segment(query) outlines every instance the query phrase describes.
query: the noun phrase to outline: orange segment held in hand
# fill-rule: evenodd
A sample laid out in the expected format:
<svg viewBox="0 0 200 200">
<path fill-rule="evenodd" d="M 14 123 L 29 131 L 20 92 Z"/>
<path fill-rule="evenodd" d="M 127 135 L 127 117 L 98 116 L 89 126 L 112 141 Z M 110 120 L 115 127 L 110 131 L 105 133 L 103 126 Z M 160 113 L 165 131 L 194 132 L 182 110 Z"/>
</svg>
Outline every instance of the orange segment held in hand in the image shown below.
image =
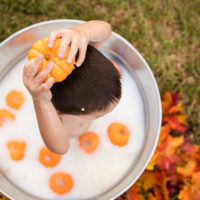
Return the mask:
<svg viewBox="0 0 200 200">
<path fill-rule="evenodd" d="M 49 186 L 53 192 L 54 192 L 60 195 L 64 194 L 68 192 L 72 189 L 74 184 L 73 182 L 73 178 L 71 177 L 72 176 L 63 172 L 58 172 L 53 174 L 52 174 L 49 180 Z"/>
<path fill-rule="evenodd" d="M 53 47 L 51 48 L 48 47 L 48 37 L 44 37 L 44 38 L 35 42 L 30 50 L 28 54 L 28 60 L 35 59 L 39 53 L 44 55 L 44 57 L 38 71 L 39 72 L 44 68 L 45 68 L 50 61 L 52 61 L 54 62 L 54 66 L 52 70 L 48 76 L 45 80 L 45 81 L 52 77 L 54 78 L 54 82 L 60 82 L 64 80 L 73 70 L 74 65 L 75 61 L 75 56 L 71 64 L 67 63 L 67 58 L 70 48 L 70 46 L 68 46 L 64 56 L 62 59 L 57 56 L 61 40 L 61 38 L 56 38 L 55 42 Z"/>
<path fill-rule="evenodd" d="M 24 152 L 26 147 L 26 143 L 25 141 L 17 140 L 10 140 L 9 142 L 8 140 L 7 147 L 10 152 L 10 156 L 12 160 L 17 161 L 21 160 L 24 156 Z"/>
<path fill-rule="evenodd" d="M 23 103 L 24 101 L 23 93 L 20 91 L 12 90 L 14 91 L 9 92 L 7 96 L 6 95 L 6 99 L 7 105 L 14 109 L 19 109 Z"/>
<path fill-rule="evenodd" d="M 121 146 L 125 146 L 128 142 L 130 136 L 130 132 L 128 128 L 123 124 L 118 122 L 114 122 L 110 124 L 107 130 L 108 132 L 108 136 L 110 140 L 114 145 Z"/>
<path fill-rule="evenodd" d="M 79 143 L 81 147 L 85 152 L 90 153 L 94 152 L 98 146 L 99 144 L 99 138 L 97 134 L 93 132 L 87 132 L 83 134 L 84 135 L 79 136 Z"/>
<path fill-rule="evenodd" d="M 15 117 L 14 114 L 13 114 L 9 111 L 5 109 L 0 109 L 0 128 L 2 126 L 5 120 L 14 120 Z"/>
<path fill-rule="evenodd" d="M 54 167 L 60 162 L 61 156 L 61 155 L 53 153 L 54 152 L 49 151 L 47 147 L 45 146 L 43 147 L 42 147 L 39 153 L 39 159 L 40 163 L 44 165 L 46 167 Z"/>
</svg>

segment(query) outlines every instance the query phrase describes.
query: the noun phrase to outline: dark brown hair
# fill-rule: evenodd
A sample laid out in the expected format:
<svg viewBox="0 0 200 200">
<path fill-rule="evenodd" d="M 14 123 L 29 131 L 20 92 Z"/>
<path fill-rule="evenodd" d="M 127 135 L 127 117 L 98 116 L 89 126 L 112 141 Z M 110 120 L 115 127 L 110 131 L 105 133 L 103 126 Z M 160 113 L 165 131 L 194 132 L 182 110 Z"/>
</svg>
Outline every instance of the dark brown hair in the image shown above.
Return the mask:
<svg viewBox="0 0 200 200">
<path fill-rule="evenodd" d="M 85 114 L 89 114 L 93 112 L 105 110 L 108 108 L 111 103 L 120 100 L 121 96 L 121 88 L 120 75 L 118 71 L 114 66 L 111 61 L 107 59 L 104 55 L 91 45 L 88 45 L 85 59 L 83 63 L 80 67 L 76 67 L 73 71 L 64 81 L 55 83 L 50 90 L 51 90 L 52 94 L 52 102 L 56 109 L 62 113 L 80 115 Z M 84 107 L 84 111 L 80 110 Z M 77 53 L 76 58 L 79 57 Z"/>
</svg>

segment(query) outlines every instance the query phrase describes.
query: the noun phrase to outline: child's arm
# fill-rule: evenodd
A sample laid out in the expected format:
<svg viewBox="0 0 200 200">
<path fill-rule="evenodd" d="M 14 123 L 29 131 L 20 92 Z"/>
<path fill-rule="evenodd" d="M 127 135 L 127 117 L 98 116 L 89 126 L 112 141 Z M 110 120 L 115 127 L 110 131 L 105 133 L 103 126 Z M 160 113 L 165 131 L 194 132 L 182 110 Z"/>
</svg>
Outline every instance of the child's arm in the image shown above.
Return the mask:
<svg viewBox="0 0 200 200">
<path fill-rule="evenodd" d="M 55 81 L 51 77 L 47 82 L 43 83 L 43 81 L 51 71 L 53 67 L 53 62 L 50 62 L 47 67 L 37 74 L 37 71 L 41 63 L 43 56 L 40 55 L 35 59 L 27 62 L 24 67 L 23 76 L 23 80 L 24 84 L 27 88 L 32 96 L 38 124 L 42 138 L 44 142 L 49 149 L 51 151 L 58 154 L 63 154 L 68 151 L 69 145 L 68 135 L 65 131 L 61 122 L 53 105 L 51 101 L 52 95 L 50 89 Z"/>
<path fill-rule="evenodd" d="M 110 24 L 104 21 L 95 20 L 89 21 L 88 22 L 80 25 L 74 28 L 81 31 L 85 31 L 87 34 L 89 38 L 89 44 L 94 46 L 94 47 L 98 48 L 102 45 L 104 41 L 108 39 L 111 33 L 112 29 Z"/>
<path fill-rule="evenodd" d="M 48 45 L 50 48 L 53 46 L 54 42 L 57 37 L 62 37 L 58 53 L 58 57 L 62 58 L 65 54 L 67 47 L 70 43 L 71 41 L 71 48 L 69 53 L 68 56 L 67 63 L 71 63 L 79 48 L 79 57 L 75 65 L 80 66 L 83 62 L 84 61 L 87 48 L 87 45 L 90 44 L 96 47 L 100 47 L 101 44 L 107 39 L 108 39 L 111 33 L 111 25 L 104 21 L 94 20 L 92 20 L 80 25 L 73 28 L 56 30 L 51 32 L 48 39 Z"/>
</svg>

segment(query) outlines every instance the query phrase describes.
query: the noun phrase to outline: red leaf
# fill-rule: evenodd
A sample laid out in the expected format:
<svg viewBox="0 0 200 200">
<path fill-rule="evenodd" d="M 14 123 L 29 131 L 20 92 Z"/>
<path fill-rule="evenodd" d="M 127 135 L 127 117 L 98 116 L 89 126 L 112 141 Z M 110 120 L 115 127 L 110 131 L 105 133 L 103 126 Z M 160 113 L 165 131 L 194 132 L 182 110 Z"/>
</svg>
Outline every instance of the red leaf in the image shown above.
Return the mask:
<svg viewBox="0 0 200 200">
<path fill-rule="evenodd" d="M 167 122 L 171 127 L 172 129 L 179 132 L 186 133 L 188 128 L 180 124 L 180 122 L 173 116 L 167 116 L 163 117 L 163 122 Z"/>
<path fill-rule="evenodd" d="M 177 92 L 176 94 L 172 94 L 172 105 L 176 105 L 178 102 L 179 98 L 179 94 Z"/>
<path fill-rule="evenodd" d="M 137 182 L 126 192 L 126 196 L 127 200 L 143 200 L 144 199 L 142 195 L 140 193 L 140 189 L 138 185 L 137 186 Z"/>
</svg>

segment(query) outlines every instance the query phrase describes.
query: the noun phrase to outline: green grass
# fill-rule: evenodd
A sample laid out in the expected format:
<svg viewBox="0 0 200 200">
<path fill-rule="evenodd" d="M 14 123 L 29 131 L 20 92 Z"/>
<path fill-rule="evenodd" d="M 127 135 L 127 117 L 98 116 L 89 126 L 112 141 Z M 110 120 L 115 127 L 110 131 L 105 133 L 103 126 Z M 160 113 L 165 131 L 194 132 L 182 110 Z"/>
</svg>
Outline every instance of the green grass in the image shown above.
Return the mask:
<svg viewBox="0 0 200 200">
<path fill-rule="evenodd" d="M 1 0 L 0 7 L 0 42 L 13 33 L 25 27 L 38 22 L 53 19 L 76 19 L 89 20 L 96 19 L 108 21 L 112 26 L 113 31 L 117 32 L 128 40 L 135 46 L 148 62 L 157 80 L 161 93 L 167 91 L 178 92 L 184 104 L 185 112 L 189 117 L 190 126 L 191 128 L 188 133 L 192 142 L 200 145 L 200 52 L 200 0 L 194 0 L 131 0 L 97 0 L 93 1 L 87 0 L 62 0 L 64 1 L 56 0 Z"/>
</svg>

